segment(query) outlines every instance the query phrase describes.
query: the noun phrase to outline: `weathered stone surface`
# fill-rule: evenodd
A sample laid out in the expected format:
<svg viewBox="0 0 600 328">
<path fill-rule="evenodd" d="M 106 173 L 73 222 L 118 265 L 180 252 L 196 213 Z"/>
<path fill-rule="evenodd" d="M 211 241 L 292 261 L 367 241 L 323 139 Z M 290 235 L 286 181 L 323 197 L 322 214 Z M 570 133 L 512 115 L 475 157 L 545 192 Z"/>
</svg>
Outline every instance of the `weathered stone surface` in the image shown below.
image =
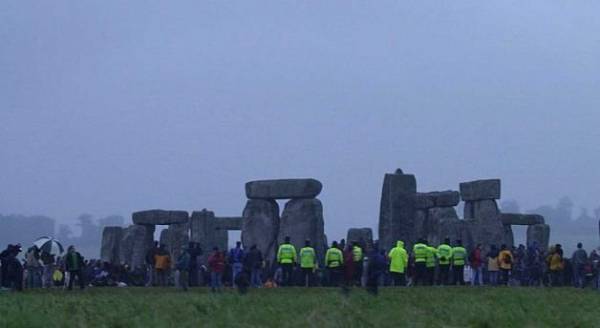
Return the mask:
<svg viewBox="0 0 600 328">
<path fill-rule="evenodd" d="M 350 228 L 347 233 L 347 239 L 346 237 L 347 242 L 358 242 L 364 249 L 368 245 L 372 245 L 373 239 L 373 234 L 371 228 Z"/>
<path fill-rule="evenodd" d="M 547 250 L 549 246 L 550 230 L 550 226 L 546 224 L 535 224 L 537 225 L 532 225 L 527 228 L 527 244 L 530 245 L 537 244 L 538 247 L 543 250 Z"/>
<path fill-rule="evenodd" d="M 469 201 L 465 202 L 464 213 L 465 219 L 475 219 L 481 221 L 497 221 L 501 222 L 499 217 L 500 213 L 497 204 L 495 200 L 482 200 L 480 201 Z"/>
<path fill-rule="evenodd" d="M 428 210 L 422 229 L 422 234 L 415 236 L 418 238 L 425 238 L 431 243 L 437 245 L 447 237 L 452 238 L 456 237 L 455 233 L 448 234 L 454 231 L 455 228 L 462 226 L 459 222 L 458 224 L 453 226 L 452 221 L 460 221 L 454 207 L 435 207 Z"/>
<path fill-rule="evenodd" d="M 414 203 L 415 209 L 427 209 L 435 207 L 435 196 L 430 193 L 416 193 L 414 197 Z"/>
<path fill-rule="evenodd" d="M 413 233 L 415 237 L 414 239 L 425 238 L 429 238 L 429 234 L 432 233 L 432 229 L 431 224 L 428 220 L 428 210 L 424 209 L 418 209 L 415 213 Z M 409 245 L 405 246 L 409 247 Z"/>
<path fill-rule="evenodd" d="M 379 228 L 379 247 L 385 249 L 389 249 L 394 246 L 397 240 L 403 240 L 408 245 L 412 245 L 417 237 L 413 235 L 413 230 L 415 215 L 415 206 L 416 180 L 414 175 L 406 174 L 386 174 L 384 177 L 380 209 Z"/>
<path fill-rule="evenodd" d="M 427 209 L 435 207 L 452 207 L 457 205 L 460 201 L 460 195 L 458 191 L 452 191 L 440 191 L 424 193 L 418 193 L 414 196 L 415 208 L 418 209 Z"/>
<path fill-rule="evenodd" d="M 264 258 L 274 264 L 276 254 L 277 240 L 280 222 L 279 211 L 279 205 L 273 200 L 251 200 L 247 202 L 243 212 L 242 229 L 241 239 L 245 248 L 249 249 L 252 245 L 256 244 L 258 249 L 262 252 Z"/>
<path fill-rule="evenodd" d="M 489 246 L 494 245 L 498 247 L 503 244 L 507 244 L 506 235 L 506 231 L 503 224 L 500 220 L 489 220 L 469 219 L 464 221 L 468 222 L 467 223 L 472 236 L 473 241 L 473 245 L 477 244 L 481 244 L 489 250 Z"/>
<path fill-rule="evenodd" d="M 455 219 L 442 219 L 437 225 L 432 227 L 433 229 L 428 237 L 428 242 L 433 245 L 438 245 L 444 242 L 446 238 L 450 239 L 451 243 L 455 243 L 456 240 L 460 240 L 465 247 L 469 249 L 473 246 L 473 242 L 469 227 L 467 222 L 463 220 Z"/>
<path fill-rule="evenodd" d="M 231 230 L 242 230 L 243 222 L 243 218 L 241 217 L 216 217 L 216 228 L 218 229 Z"/>
<path fill-rule="evenodd" d="M 245 184 L 246 196 L 250 199 L 282 199 L 305 198 L 315 198 L 321 191 L 323 186 L 321 182 L 315 179 L 280 179 L 278 180 L 266 180 L 252 181 Z"/>
<path fill-rule="evenodd" d="M 145 266 L 145 258 L 147 251 L 152 247 L 153 237 L 155 229 L 155 226 L 132 225 L 125 229 L 124 229 L 119 251 L 119 260 L 123 263 L 129 264 L 133 268 L 141 268 Z"/>
<path fill-rule="evenodd" d="M 190 240 L 199 244 L 203 251 L 203 258 L 205 261 L 214 246 L 218 247 L 221 250 L 227 250 L 228 246 L 228 230 L 220 229 L 217 221 L 215 217 L 214 212 L 204 209 L 201 211 L 196 211 L 192 213 L 190 221 Z"/>
<path fill-rule="evenodd" d="M 454 207 L 436 207 L 428 210 L 428 224 L 431 225 L 439 223 L 443 220 L 447 219 L 450 220 L 459 220 L 458 216 Z"/>
<path fill-rule="evenodd" d="M 501 183 L 500 179 L 490 179 L 486 180 L 479 180 L 467 182 L 460 183 L 460 193 L 463 201 L 468 201 L 489 200 L 500 199 L 501 195 Z"/>
<path fill-rule="evenodd" d="M 513 231 L 511 225 L 503 225 L 504 231 L 504 243 L 509 247 L 514 245 L 514 236 Z"/>
<path fill-rule="evenodd" d="M 527 225 L 544 224 L 544 217 L 540 215 L 532 214 L 505 213 L 501 213 L 501 219 L 504 225 Z"/>
<path fill-rule="evenodd" d="M 143 225 L 162 225 L 179 224 L 183 224 L 188 223 L 189 219 L 189 214 L 185 211 L 170 211 L 164 210 L 157 209 L 153 210 L 150 210 L 135 212 L 132 215 L 132 219 L 134 224 Z"/>
<path fill-rule="evenodd" d="M 173 224 L 169 226 L 167 235 L 166 236 L 166 241 L 167 249 L 171 256 L 173 265 L 185 248 L 187 248 L 190 240 L 189 235 L 189 226 L 186 222 L 185 224 Z"/>
<path fill-rule="evenodd" d="M 323 242 L 325 241 L 324 227 L 323 210 L 321 201 L 317 199 L 293 199 L 286 203 L 285 207 L 281 216 L 280 225 L 278 236 L 278 242 L 282 243 L 285 237 L 289 236 L 293 245 L 299 250 L 303 246 L 306 239 L 310 240 L 312 245 L 315 249 L 321 263 L 325 254 L 326 246 Z"/>
<path fill-rule="evenodd" d="M 460 195 L 458 191 L 454 191 L 448 190 L 449 191 L 433 192 L 433 194 L 435 198 L 435 206 L 438 207 L 452 207 L 457 205 L 460 201 Z"/>
<path fill-rule="evenodd" d="M 123 233 L 123 227 L 112 227 L 106 227 L 103 229 L 101 251 L 101 261 L 115 264 L 120 264 L 119 251 Z"/>
</svg>

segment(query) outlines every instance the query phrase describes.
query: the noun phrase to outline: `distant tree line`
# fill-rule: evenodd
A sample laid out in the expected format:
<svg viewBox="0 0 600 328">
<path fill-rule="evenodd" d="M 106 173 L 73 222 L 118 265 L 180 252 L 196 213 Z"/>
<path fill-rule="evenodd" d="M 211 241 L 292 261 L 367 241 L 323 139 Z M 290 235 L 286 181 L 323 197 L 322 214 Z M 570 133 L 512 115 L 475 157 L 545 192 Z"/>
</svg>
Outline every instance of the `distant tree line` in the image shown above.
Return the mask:
<svg viewBox="0 0 600 328">
<path fill-rule="evenodd" d="M 76 245 L 80 252 L 87 258 L 98 258 L 99 256 L 102 235 L 102 231 L 105 226 L 123 226 L 126 220 L 121 216 L 115 215 L 97 219 L 88 214 L 82 214 L 75 220 L 81 231 L 79 235 L 75 235 L 71 225 L 65 224 L 57 224 L 55 219 L 45 216 L 4 215 L 0 214 L 0 248 L 6 247 L 6 245 L 20 243 L 25 250 L 30 247 L 33 241 L 42 236 L 53 236 L 61 242 L 65 248 L 69 245 Z"/>
<path fill-rule="evenodd" d="M 560 243 L 568 251 L 574 250 L 575 246 L 578 242 L 582 242 L 587 249 L 597 248 L 600 244 L 600 234 L 598 221 L 600 218 L 600 207 L 594 209 L 591 215 L 589 209 L 581 207 L 577 212 L 574 202 L 568 197 L 563 197 L 558 200 L 557 205 L 544 205 L 531 210 L 525 210 L 524 213 L 532 213 L 539 214 L 544 216 L 547 224 L 551 226 L 551 233 L 550 240 L 551 244 Z M 519 204 L 513 200 L 509 200 L 501 203 L 501 208 L 503 212 L 521 212 Z"/>
</svg>

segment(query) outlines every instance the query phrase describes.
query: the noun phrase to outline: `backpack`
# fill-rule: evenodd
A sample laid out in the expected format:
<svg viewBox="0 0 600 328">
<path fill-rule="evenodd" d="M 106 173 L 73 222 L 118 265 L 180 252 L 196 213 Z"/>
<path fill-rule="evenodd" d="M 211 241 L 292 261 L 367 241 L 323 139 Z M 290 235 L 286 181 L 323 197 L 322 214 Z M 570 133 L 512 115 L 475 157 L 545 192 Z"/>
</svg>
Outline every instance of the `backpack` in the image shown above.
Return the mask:
<svg viewBox="0 0 600 328">
<path fill-rule="evenodd" d="M 503 258 L 503 262 L 506 264 L 512 264 L 512 260 L 510 255 L 508 254 L 504 254 Z"/>
</svg>

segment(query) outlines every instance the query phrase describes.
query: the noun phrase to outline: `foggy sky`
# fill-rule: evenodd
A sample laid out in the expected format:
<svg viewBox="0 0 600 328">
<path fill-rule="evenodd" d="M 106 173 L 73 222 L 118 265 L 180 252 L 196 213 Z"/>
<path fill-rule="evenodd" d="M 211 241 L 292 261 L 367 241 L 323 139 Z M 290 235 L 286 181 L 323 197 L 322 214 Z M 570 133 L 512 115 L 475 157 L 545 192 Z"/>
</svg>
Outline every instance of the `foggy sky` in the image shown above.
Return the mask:
<svg viewBox="0 0 600 328">
<path fill-rule="evenodd" d="M 195 210 L 209 207 L 219 215 L 240 215 L 245 203 L 244 182 L 264 178 L 313 177 L 322 180 L 326 230 L 331 239 L 340 238 L 350 226 L 377 226 L 383 174 L 399 168 L 417 175 L 419 191 L 458 189 L 458 182 L 481 178 L 503 178 L 503 199 L 516 199 L 524 209 L 554 202 L 566 194 L 578 205 L 592 208 L 600 205 L 600 19 L 600 1 L 455 1 L 295 1 L 176 1 L 4 1 L 0 6 L 0 213 L 46 214 L 66 222 L 84 212 L 99 216 L 113 214 L 129 216 L 132 211 L 153 208 Z"/>
</svg>

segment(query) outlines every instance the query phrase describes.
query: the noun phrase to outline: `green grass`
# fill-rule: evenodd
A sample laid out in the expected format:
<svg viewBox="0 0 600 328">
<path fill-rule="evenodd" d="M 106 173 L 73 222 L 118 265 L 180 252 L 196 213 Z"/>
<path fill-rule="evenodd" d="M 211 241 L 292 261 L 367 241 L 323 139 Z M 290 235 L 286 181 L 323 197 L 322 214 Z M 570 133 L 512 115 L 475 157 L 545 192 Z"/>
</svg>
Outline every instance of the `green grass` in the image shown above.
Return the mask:
<svg viewBox="0 0 600 328">
<path fill-rule="evenodd" d="M 58 290 L 0 294 L 0 327 L 260 327 L 396 327 L 400 326 L 421 327 L 600 327 L 600 292 L 589 290 L 582 291 L 571 288 L 487 288 L 434 287 L 428 288 L 381 289 L 379 296 L 375 297 L 360 289 L 353 289 L 347 297 L 337 289 L 308 289 L 300 288 L 251 290 L 249 294 L 241 296 L 230 290 L 217 294 L 211 294 L 207 289 L 194 289 L 186 293 L 172 289 L 136 288 L 100 288 L 69 292 Z"/>
</svg>

